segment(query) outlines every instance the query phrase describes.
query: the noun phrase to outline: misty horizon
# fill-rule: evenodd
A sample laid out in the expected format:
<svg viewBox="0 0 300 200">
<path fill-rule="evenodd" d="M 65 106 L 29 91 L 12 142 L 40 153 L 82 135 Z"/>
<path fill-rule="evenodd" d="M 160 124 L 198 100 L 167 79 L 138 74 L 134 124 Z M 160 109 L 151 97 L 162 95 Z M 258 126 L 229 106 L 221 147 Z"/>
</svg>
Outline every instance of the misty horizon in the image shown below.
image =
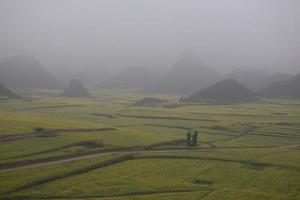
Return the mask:
<svg viewBox="0 0 300 200">
<path fill-rule="evenodd" d="M 0 200 L 40 199 L 123 200 L 197 200 L 271 200 L 278 199 L 298 200 L 300 196 L 300 46 L 300 0 L 0 0 Z"/>
<path fill-rule="evenodd" d="M 296 0 L 272 0 L 237 1 L 233 0 L 219 1 L 141 1 L 134 0 L 126 1 L 88 1 L 76 0 L 71 3 L 67 0 L 59 1 L 9 1 L 5 0 L 0 2 L 0 24 L 1 28 L 0 47 L 0 60 L 20 54 L 30 55 L 36 58 L 50 71 L 56 75 L 80 73 L 80 71 L 98 68 L 104 68 L 113 73 L 128 67 L 142 67 L 158 73 L 164 73 L 174 65 L 186 49 L 194 49 L 200 61 L 221 74 L 229 73 L 232 69 L 245 68 L 252 68 L 261 69 L 272 72 L 298 73 L 300 68 L 300 38 L 299 19 L 300 3 Z"/>
</svg>

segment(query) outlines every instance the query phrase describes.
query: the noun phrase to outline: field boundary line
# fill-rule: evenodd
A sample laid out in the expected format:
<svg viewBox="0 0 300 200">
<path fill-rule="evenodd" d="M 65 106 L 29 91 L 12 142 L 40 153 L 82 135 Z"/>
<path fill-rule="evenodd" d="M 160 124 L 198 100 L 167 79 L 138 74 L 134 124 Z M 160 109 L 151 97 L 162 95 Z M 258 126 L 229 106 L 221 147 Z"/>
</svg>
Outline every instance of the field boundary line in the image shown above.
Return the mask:
<svg viewBox="0 0 300 200">
<path fill-rule="evenodd" d="M 74 154 L 64 156 L 40 159 L 28 161 L 24 161 L 13 163 L 8 163 L 0 165 L 0 172 L 28 168 L 52 164 L 63 163 L 80 160 L 99 156 L 104 155 L 110 155 L 128 153 L 136 153 L 140 154 L 145 153 L 164 153 L 185 152 L 208 151 L 236 151 L 242 149 L 254 149 L 277 148 L 299 148 L 300 144 L 296 144 L 298 145 L 276 146 L 252 147 L 226 147 L 204 148 L 188 148 L 180 149 L 176 148 L 170 149 L 145 149 L 145 147 L 133 147 L 113 149 L 102 149 L 97 151 L 89 152 L 84 152 L 78 155 L 78 154 L 74 155 Z"/>
<path fill-rule="evenodd" d="M 39 132 L 34 132 L 24 133 L 2 136 L 0 138 L 0 143 L 3 142 L 15 141 L 18 140 L 27 139 L 31 137 L 43 137 L 43 134 L 57 134 L 70 133 L 83 132 L 87 132 L 106 131 L 116 131 L 117 129 L 112 127 L 109 127 L 105 128 L 87 128 L 89 129 L 81 128 L 75 128 L 57 129 L 46 130 Z M 46 137 L 45 135 L 44 137 Z M 64 133 L 61 133 L 62 132 Z"/>
</svg>

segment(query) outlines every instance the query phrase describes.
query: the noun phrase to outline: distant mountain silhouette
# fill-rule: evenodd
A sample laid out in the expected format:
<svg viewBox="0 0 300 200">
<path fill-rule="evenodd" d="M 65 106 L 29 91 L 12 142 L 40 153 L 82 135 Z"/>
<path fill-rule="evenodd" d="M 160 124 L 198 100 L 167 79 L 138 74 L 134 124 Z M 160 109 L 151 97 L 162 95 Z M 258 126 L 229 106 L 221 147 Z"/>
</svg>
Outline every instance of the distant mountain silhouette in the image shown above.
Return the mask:
<svg viewBox="0 0 300 200">
<path fill-rule="evenodd" d="M 113 75 L 112 69 L 110 69 L 107 67 L 103 65 L 99 65 L 94 66 L 88 66 L 83 69 L 78 71 L 71 76 L 72 77 L 81 80 L 82 83 L 85 84 L 92 86 L 94 86 L 98 84 L 99 82 L 103 81 L 109 77 Z"/>
<path fill-rule="evenodd" d="M 265 87 L 266 81 L 270 75 L 267 71 L 261 69 L 253 68 L 240 68 L 235 70 L 234 70 L 230 73 L 226 75 L 227 78 L 236 80 L 250 89 L 254 91 L 257 91 Z"/>
<path fill-rule="evenodd" d="M 285 81 L 290 79 L 293 78 L 293 75 L 282 73 L 274 73 L 270 75 L 263 81 L 263 83 L 261 89 L 263 89 L 267 87 L 272 83 L 277 82 Z"/>
<path fill-rule="evenodd" d="M 286 97 L 299 98 L 300 96 L 300 73 L 288 80 L 278 82 L 274 82 L 270 84 L 270 85 L 259 92 L 260 95 L 268 97 Z"/>
<path fill-rule="evenodd" d="M 64 90 L 62 94 L 62 96 L 69 97 L 89 97 L 91 96 L 88 91 L 82 84 L 78 79 L 74 79 L 70 81 L 69 87 Z"/>
<path fill-rule="evenodd" d="M 160 99 L 156 98 L 150 97 L 146 97 L 144 98 L 140 100 L 139 100 L 132 105 L 133 106 L 139 106 L 143 107 L 142 106 L 146 107 L 155 106 L 165 102 L 167 101 L 165 100 Z"/>
<path fill-rule="evenodd" d="M 30 56 L 24 55 L 20 55 L 13 57 L 9 58 L 0 63 L 0 80 L 6 85 L 11 88 L 33 88 L 54 89 L 61 88 L 62 84 L 58 80 L 54 78 L 52 74 L 45 69 L 36 59 Z"/>
<path fill-rule="evenodd" d="M 210 100 L 217 101 L 236 102 L 253 100 L 255 97 L 255 93 L 237 81 L 233 79 L 227 79 L 216 83 L 209 87 L 205 89 L 199 91 L 199 92 L 192 95 L 186 99 L 184 100 L 189 101 Z"/>
<path fill-rule="evenodd" d="M 194 51 L 189 50 L 184 52 L 180 58 L 172 68 L 168 72 L 161 82 L 157 83 L 158 84 L 153 85 L 150 91 L 159 92 L 173 93 L 184 94 L 188 94 L 194 92 L 198 90 L 206 87 L 214 83 L 220 79 L 219 75 L 209 67 L 202 64 L 199 60 L 197 56 Z"/>
<path fill-rule="evenodd" d="M 143 68 L 137 67 L 129 67 L 105 80 L 100 83 L 99 86 L 104 88 L 115 89 L 128 89 L 133 88 L 142 89 L 148 87 L 153 84 L 159 80 L 159 76 L 154 73 Z"/>
<path fill-rule="evenodd" d="M 2 96 L 12 99 L 17 99 L 21 98 L 21 97 L 13 92 L 9 89 L 2 83 L 0 81 L 0 97 Z"/>
</svg>

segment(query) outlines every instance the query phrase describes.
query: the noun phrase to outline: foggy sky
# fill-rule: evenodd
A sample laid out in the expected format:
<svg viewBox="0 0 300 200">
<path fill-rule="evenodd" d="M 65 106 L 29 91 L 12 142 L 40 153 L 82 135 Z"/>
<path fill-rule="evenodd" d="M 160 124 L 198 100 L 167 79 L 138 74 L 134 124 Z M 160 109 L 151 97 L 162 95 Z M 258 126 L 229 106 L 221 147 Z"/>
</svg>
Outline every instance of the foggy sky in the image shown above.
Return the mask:
<svg viewBox="0 0 300 200">
<path fill-rule="evenodd" d="M 36 57 L 51 71 L 55 72 L 66 73 L 84 68 L 99 67 L 108 67 L 116 69 L 131 66 L 147 67 L 157 71 L 164 71 L 174 63 L 184 49 L 194 48 L 202 62 L 221 72 L 226 72 L 234 68 L 245 67 L 263 68 L 274 71 L 282 71 L 299 72 L 300 65 L 300 0 L 294 0 L 25 0 L 0 0 L 0 59 L 19 54 L 28 54 Z"/>
</svg>

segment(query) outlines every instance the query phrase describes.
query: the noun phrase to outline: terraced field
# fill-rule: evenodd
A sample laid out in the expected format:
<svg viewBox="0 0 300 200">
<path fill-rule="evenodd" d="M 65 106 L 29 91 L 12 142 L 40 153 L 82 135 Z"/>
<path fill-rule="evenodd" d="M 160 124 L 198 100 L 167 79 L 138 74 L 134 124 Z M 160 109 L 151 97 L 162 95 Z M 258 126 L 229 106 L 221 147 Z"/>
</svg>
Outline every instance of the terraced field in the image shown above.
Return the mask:
<svg viewBox="0 0 300 200">
<path fill-rule="evenodd" d="M 156 96 L 169 100 L 172 106 L 138 107 L 130 106 L 136 101 L 148 95 L 126 91 L 95 91 L 92 98 L 75 99 L 56 97 L 57 91 L 38 91 L 26 100 L 0 100 L 0 199 L 116 199 L 120 200 L 131 199 L 201 199 L 205 200 L 254 199 L 288 199 L 295 200 L 300 198 L 300 101 L 265 99 L 253 103 L 220 105 L 216 104 L 182 104 L 177 102 L 178 96 Z M 189 129 L 198 130 L 198 147 L 187 147 L 185 143 L 186 134 Z"/>
</svg>

